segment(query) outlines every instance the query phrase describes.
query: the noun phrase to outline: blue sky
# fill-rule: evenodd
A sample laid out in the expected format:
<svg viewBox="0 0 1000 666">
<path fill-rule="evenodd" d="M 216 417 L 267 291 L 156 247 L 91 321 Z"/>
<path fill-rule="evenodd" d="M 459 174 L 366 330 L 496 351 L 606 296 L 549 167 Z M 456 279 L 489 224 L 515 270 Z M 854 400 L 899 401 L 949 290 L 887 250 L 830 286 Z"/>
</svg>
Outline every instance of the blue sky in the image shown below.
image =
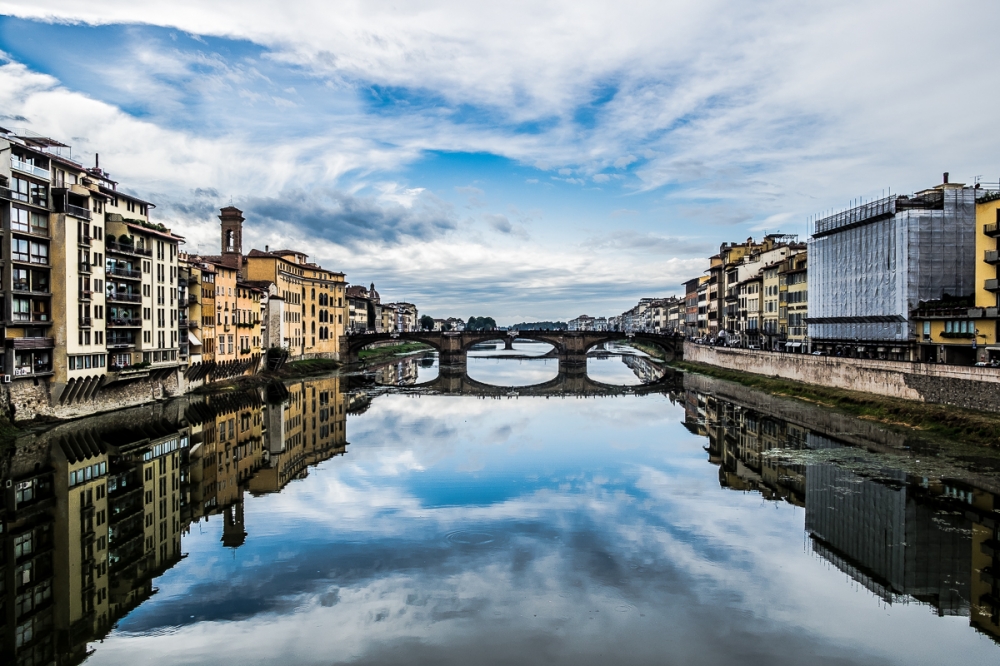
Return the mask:
<svg viewBox="0 0 1000 666">
<path fill-rule="evenodd" d="M 79 158 L 91 164 L 95 153 L 123 187 L 159 203 L 155 216 L 189 238 L 189 251 L 210 251 L 217 245 L 217 209 L 231 201 L 248 213 L 247 239 L 255 246 L 295 246 L 359 284 L 373 281 L 389 299 L 411 300 L 434 317 L 490 315 L 502 322 L 619 313 L 640 297 L 676 294 L 682 281 L 701 273 L 717 244 L 771 231 L 804 234 L 807 217 L 883 191 L 911 191 L 937 183 L 944 170 L 960 181 L 1000 179 L 993 114 L 1000 96 L 984 79 L 1000 51 L 989 29 L 1000 13 L 997 3 L 848 2 L 818 9 L 791 2 L 636 2 L 625 6 L 559 1 L 480 6 L 442 0 L 411 3 L 215 2 L 15 2 L 0 10 L 0 124 L 46 133 L 72 144 Z"/>
</svg>

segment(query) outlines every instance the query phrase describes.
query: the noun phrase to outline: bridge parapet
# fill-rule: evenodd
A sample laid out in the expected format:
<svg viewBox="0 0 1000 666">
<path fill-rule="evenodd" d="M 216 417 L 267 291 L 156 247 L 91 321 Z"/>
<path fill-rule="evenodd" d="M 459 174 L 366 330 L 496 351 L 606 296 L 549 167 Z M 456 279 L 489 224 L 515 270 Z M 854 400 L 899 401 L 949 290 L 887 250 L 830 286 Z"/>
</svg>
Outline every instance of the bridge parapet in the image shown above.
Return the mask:
<svg viewBox="0 0 1000 666">
<path fill-rule="evenodd" d="M 467 353 L 474 345 L 493 340 L 503 340 L 507 349 L 513 349 L 514 332 L 496 331 L 431 332 L 426 331 L 345 335 L 341 339 L 342 356 L 350 362 L 358 362 L 358 352 L 370 345 L 389 341 L 404 342 L 421 342 L 434 348 L 440 354 L 440 364 L 450 366 L 464 365 L 467 360 Z M 683 336 L 646 333 L 629 334 L 617 332 L 529 330 L 516 331 L 518 339 L 548 343 L 555 348 L 561 362 L 570 365 L 585 365 L 587 351 L 601 344 L 627 338 L 656 345 L 664 349 L 669 360 L 680 357 L 683 352 Z"/>
</svg>

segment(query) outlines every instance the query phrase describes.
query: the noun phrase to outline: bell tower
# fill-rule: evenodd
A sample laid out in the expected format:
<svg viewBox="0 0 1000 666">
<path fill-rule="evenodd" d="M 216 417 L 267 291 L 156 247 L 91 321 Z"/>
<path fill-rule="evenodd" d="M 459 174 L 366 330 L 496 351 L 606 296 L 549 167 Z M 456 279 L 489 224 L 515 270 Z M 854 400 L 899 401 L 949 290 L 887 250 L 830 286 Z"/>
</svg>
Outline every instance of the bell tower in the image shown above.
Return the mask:
<svg viewBox="0 0 1000 666">
<path fill-rule="evenodd" d="M 228 206 L 221 209 L 220 219 L 221 223 L 221 253 L 222 263 L 239 271 L 242 269 L 242 227 L 244 220 L 241 210 L 233 206 Z"/>
</svg>

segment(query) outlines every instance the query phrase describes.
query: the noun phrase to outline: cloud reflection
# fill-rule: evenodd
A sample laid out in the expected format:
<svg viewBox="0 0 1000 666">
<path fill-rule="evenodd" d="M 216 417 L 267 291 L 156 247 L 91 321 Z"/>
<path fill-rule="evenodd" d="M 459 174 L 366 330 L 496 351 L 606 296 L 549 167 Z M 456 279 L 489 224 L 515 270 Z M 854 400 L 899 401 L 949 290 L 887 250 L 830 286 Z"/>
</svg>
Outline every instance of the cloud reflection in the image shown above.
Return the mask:
<svg viewBox="0 0 1000 666">
<path fill-rule="evenodd" d="M 942 621 L 918 607 L 884 607 L 862 598 L 819 558 L 802 549 L 802 509 L 720 489 L 714 468 L 705 463 L 704 442 L 680 427 L 679 410 L 661 396 L 597 401 L 527 399 L 496 401 L 393 395 L 380 397 L 364 415 L 350 420 L 351 455 L 326 462 L 280 494 L 246 499 L 247 544 L 232 552 L 220 547 L 218 521 L 184 539 L 191 556 L 157 581 L 161 592 L 126 618 L 91 658 L 91 664 L 133 664 L 136 655 L 154 655 L 163 663 L 551 663 L 799 664 L 886 663 L 945 663 L 956 648 L 980 661 L 994 646 L 967 642 L 967 626 Z"/>
</svg>

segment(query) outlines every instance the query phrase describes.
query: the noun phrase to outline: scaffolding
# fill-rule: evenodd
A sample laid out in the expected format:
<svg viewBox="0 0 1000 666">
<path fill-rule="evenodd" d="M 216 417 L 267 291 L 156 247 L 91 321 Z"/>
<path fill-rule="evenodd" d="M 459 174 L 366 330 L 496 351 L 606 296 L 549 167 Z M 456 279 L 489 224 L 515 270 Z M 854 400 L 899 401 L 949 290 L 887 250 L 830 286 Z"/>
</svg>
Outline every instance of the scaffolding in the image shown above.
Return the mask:
<svg viewBox="0 0 1000 666">
<path fill-rule="evenodd" d="M 975 250 L 975 188 L 952 187 L 925 191 L 909 197 L 893 196 L 873 201 L 816 221 L 809 242 L 809 310 L 808 329 L 811 340 L 905 343 L 915 337 L 908 317 L 921 301 L 940 299 L 945 294 L 963 296 L 974 292 Z"/>
</svg>

